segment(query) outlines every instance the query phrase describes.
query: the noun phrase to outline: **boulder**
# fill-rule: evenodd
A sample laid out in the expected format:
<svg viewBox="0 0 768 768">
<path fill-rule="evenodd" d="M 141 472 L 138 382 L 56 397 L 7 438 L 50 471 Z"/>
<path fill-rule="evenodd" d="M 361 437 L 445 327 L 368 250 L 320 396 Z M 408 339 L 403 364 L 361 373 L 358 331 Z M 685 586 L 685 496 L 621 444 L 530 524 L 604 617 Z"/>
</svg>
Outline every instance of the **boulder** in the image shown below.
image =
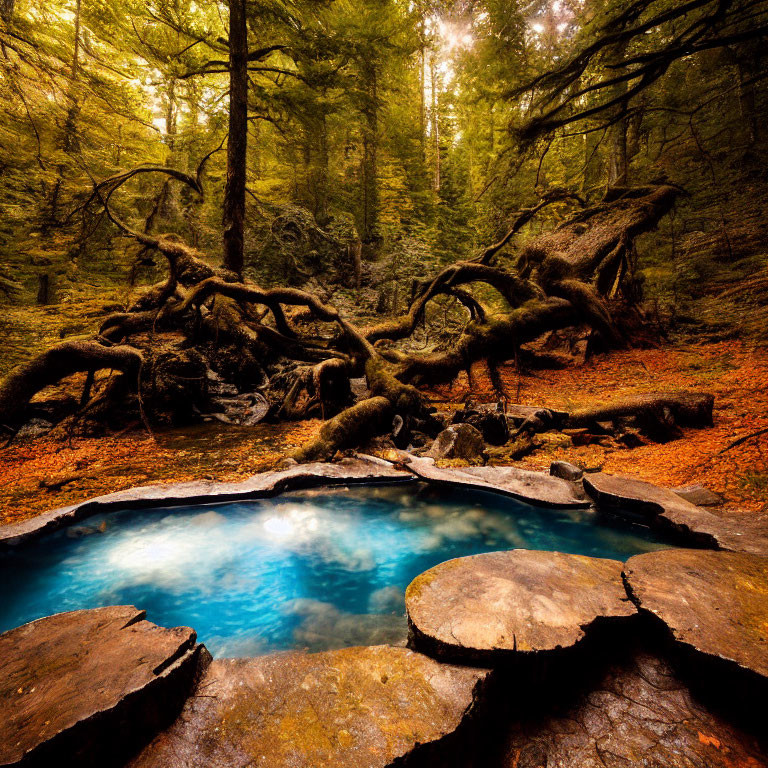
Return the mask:
<svg viewBox="0 0 768 768">
<path fill-rule="evenodd" d="M 455 424 L 449 426 L 438 435 L 427 454 L 430 458 L 441 459 L 455 459 L 476 460 L 484 458 L 485 444 L 482 434 L 474 427 L 468 424 Z"/>
<path fill-rule="evenodd" d="M 459 765 L 455 741 L 450 738 L 470 717 L 484 694 L 488 671 L 445 665 L 404 648 L 373 646 L 316 653 L 283 653 L 254 658 L 214 660 L 199 686 L 199 695 L 192 696 L 174 726 L 160 735 L 130 764 L 130 768 L 231 768 L 235 766 L 267 766 L 271 768 L 376 768 L 404 764 L 412 758 L 428 765 Z"/>
<path fill-rule="evenodd" d="M 550 464 L 550 476 L 557 477 L 572 482 L 576 482 L 582 479 L 584 472 L 582 469 L 575 465 L 564 461 L 555 461 Z"/>
<path fill-rule="evenodd" d="M 3 671 L 0 677 L 0 764 L 4 766 L 119 766 L 123 760 L 176 718 L 201 670 L 211 659 L 204 647 L 196 644 L 196 632 L 184 626 L 166 630 L 145 620 L 145 613 L 131 606 L 114 606 L 71 612 L 40 619 L 0 635 L 0 657 Z"/>
<path fill-rule="evenodd" d="M 724 503 L 724 499 L 718 494 L 708 489 L 700 484 L 692 484 L 685 486 L 672 489 L 678 496 L 692 504 L 699 506 L 719 506 Z"/>
<path fill-rule="evenodd" d="M 636 555 L 626 562 L 626 576 L 631 592 L 641 609 L 650 613 L 666 624 L 677 642 L 706 656 L 729 662 L 768 681 L 768 558 L 743 553 L 674 549 Z"/>
<path fill-rule="evenodd" d="M 465 405 L 464 409 L 456 411 L 453 417 L 453 424 L 465 423 L 475 427 L 482 435 L 484 440 L 491 445 L 503 445 L 508 441 L 510 436 L 507 419 L 502 403 L 492 404 Z"/>
<path fill-rule="evenodd" d="M 513 550 L 459 558 L 437 565 L 416 578 L 406 590 L 406 606 L 410 631 L 410 646 L 437 658 L 493 664 L 520 657 L 572 648 L 582 641 L 595 625 L 625 620 L 636 615 L 636 608 L 628 598 L 622 579 L 622 562 L 553 552 Z"/>
</svg>

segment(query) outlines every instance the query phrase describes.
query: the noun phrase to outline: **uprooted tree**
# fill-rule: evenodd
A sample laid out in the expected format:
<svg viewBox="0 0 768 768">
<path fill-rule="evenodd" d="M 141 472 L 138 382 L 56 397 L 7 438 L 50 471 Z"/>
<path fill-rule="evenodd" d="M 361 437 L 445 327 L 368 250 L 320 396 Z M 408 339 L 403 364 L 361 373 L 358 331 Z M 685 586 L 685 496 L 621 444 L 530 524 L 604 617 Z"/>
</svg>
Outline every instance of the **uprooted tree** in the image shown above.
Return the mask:
<svg viewBox="0 0 768 768">
<path fill-rule="evenodd" d="M 203 194 L 199 178 L 161 167 L 146 167 L 95 183 L 91 202 L 100 205 L 122 233 L 168 260 L 168 280 L 151 288 L 127 311 L 107 316 L 93 340 L 64 342 L 16 369 L 0 385 L 0 424 L 11 433 L 30 418 L 30 400 L 44 388 L 78 371 L 87 373 L 81 396 L 69 416 L 105 422 L 139 415 L 156 423 L 186 422 L 212 410 L 212 401 L 237 404 L 253 423 L 264 418 L 294 419 L 318 416 L 326 419 L 318 438 L 297 452 L 295 459 L 330 458 L 338 449 L 357 446 L 373 435 L 391 432 L 393 423 L 432 437 L 443 427 L 420 388 L 452 379 L 478 361 L 486 361 L 492 373 L 500 362 L 517 358 L 522 344 L 563 329 L 586 327 L 607 346 L 625 343 L 626 307 L 637 304 L 632 272 L 635 238 L 648 231 L 671 209 L 680 190 L 672 185 L 611 190 L 600 204 L 576 210 L 561 226 L 520 246 L 510 269 L 497 264 L 499 253 L 537 212 L 554 201 L 581 201 L 566 192 L 554 190 L 520 214 L 502 240 L 474 256 L 446 267 L 430 279 L 415 285 L 411 304 L 404 314 L 363 328 L 311 292 L 291 287 L 263 288 L 228 269 L 211 266 L 201 254 L 173 235 L 153 235 L 135 230 L 115 213 L 110 199 L 123 183 L 139 172 L 161 172 Z M 470 318 L 448 349 L 424 355 L 405 351 L 398 345 L 414 333 L 431 301 L 448 295 L 458 300 Z M 471 292 L 481 285 L 493 288 L 505 302 L 505 311 L 493 313 Z M 669 403 L 636 403 L 636 410 L 672 413 Z M 364 378 L 364 394 L 353 397 L 350 381 Z M 94 384 L 97 371 L 110 371 L 110 375 Z"/>
</svg>

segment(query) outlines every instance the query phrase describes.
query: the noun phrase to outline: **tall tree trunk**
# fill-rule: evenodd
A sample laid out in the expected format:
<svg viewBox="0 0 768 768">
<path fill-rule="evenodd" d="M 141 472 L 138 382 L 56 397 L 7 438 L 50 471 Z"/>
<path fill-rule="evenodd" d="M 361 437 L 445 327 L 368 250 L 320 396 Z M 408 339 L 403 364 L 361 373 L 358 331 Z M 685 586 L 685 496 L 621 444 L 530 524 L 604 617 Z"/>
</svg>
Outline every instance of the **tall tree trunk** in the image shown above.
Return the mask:
<svg viewBox="0 0 768 768">
<path fill-rule="evenodd" d="M 761 71 L 763 54 L 761 47 L 757 45 L 748 45 L 745 52 L 741 51 L 734 56 L 738 70 L 739 86 L 739 100 L 740 114 L 746 135 L 747 143 L 750 148 L 762 140 L 762 126 L 757 101 L 756 82 Z"/>
<path fill-rule="evenodd" d="M 329 220 L 328 206 L 329 188 L 329 152 L 328 131 L 326 115 L 323 111 L 320 117 L 319 123 L 319 155 L 317 167 L 317 173 L 315 215 L 316 220 L 321 226 L 325 226 Z"/>
<path fill-rule="evenodd" d="M 77 118 L 79 114 L 79 104 L 76 86 L 79 70 L 80 33 L 81 21 L 81 0 L 77 0 L 75 8 L 73 53 L 70 68 L 68 88 L 66 98 L 68 103 L 66 116 L 62 133 L 59 140 L 59 147 L 65 154 L 70 155 L 77 151 L 79 143 L 77 133 Z M 47 234 L 50 229 L 57 224 L 60 198 L 67 168 L 65 163 L 58 163 L 57 168 L 57 177 L 53 185 L 51 195 L 44 213 L 41 228 L 43 234 Z"/>
<path fill-rule="evenodd" d="M 426 160 L 426 70 L 425 19 L 422 11 L 420 26 L 420 49 L 419 72 L 420 110 L 420 136 L 421 158 L 424 163 Z"/>
<path fill-rule="evenodd" d="M 378 98 L 376 65 L 367 61 L 364 65 L 364 70 L 367 88 L 367 101 L 364 111 L 362 177 L 363 206 L 362 225 L 362 239 L 364 243 L 371 243 L 375 241 L 378 235 L 378 190 L 377 186 L 378 164 L 378 111 L 379 107 Z"/>
<path fill-rule="evenodd" d="M 611 128 L 610 133 L 608 171 L 608 185 L 612 187 L 616 186 L 623 187 L 627 185 L 628 179 L 627 146 L 627 119 L 625 117 L 617 121 Z"/>
<path fill-rule="evenodd" d="M 433 187 L 435 191 L 439 191 L 441 186 L 441 179 L 439 133 L 438 104 L 437 81 L 437 73 L 435 63 L 434 51 L 430 58 L 432 116 L 432 135 L 434 147 L 434 168 Z"/>
<path fill-rule="evenodd" d="M 627 116 L 623 115 L 610 127 L 608 136 L 609 140 L 608 151 L 607 184 L 611 187 L 615 186 L 623 187 L 628 185 L 628 163 L 627 142 L 628 120 Z M 621 61 L 624 57 L 627 45 L 625 41 L 611 47 L 611 56 L 615 62 Z M 627 82 L 621 82 L 612 87 L 611 93 L 612 97 L 617 98 L 623 96 L 627 91 Z M 616 107 L 616 118 L 626 110 L 627 106 L 626 101 Z"/>
<path fill-rule="evenodd" d="M 227 174 L 223 210 L 223 232 L 224 266 L 238 275 L 242 274 L 244 263 L 244 229 L 246 182 L 247 134 L 247 104 L 248 96 L 246 0 L 229 0 L 230 17 L 229 33 L 230 102 L 229 109 L 229 129 L 227 149 Z"/>
</svg>

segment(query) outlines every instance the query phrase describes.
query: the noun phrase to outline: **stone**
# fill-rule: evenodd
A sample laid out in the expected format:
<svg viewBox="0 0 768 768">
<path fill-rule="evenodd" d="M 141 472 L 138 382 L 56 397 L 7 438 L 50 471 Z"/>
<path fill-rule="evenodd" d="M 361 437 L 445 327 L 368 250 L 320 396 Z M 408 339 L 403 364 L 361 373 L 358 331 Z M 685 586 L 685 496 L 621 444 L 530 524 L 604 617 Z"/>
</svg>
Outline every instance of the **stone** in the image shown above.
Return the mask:
<svg viewBox="0 0 768 768">
<path fill-rule="evenodd" d="M 507 418 L 504 412 L 503 403 L 489 404 L 465 405 L 464 409 L 456 411 L 453 417 L 453 423 L 464 423 L 469 424 L 480 431 L 485 441 L 492 445 L 503 445 L 508 441 L 510 436 Z"/>
<path fill-rule="evenodd" d="M 14 439 L 18 441 L 36 438 L 48 433 L 54 426 L 52 422 L 42 418 L 31 418 L 16 432 Z"/>
<path fill-rule="evenodd" d="M 747 519 L 743 516 L 734 518 L 718 515 L 690 503 L 671 490 L 643 481 L 601 473 L 588 473 L 584 479 L 584 488 L 600 508 L 608 508 L 620 513 L 624 510 L 639 514 L 646 518 L 649 525 L 676 536 L 688 544 L 768 555 L 768 520 L 761 518 Z"/>
<path fill-rule="evenodd" d="M 724 503 L 724 499 L 718 494 L 708 489 L 700 484 L 693 484 L 672 489 L 672 491 L 686 501 L 697 506 L 719 506 Z"/>
<path fill-rule="evenodd" d="M 628 428 L 621 432 L 616 438 L 617 442 L 626 448 L 630 448 L 630 449 L 639 447 L 645 444 L 645 442 L 637 429 Z"/>
<path fill-rule="evenodd" d="M 549 472 L 551 476 L 560 478 L 572 482 L 576 482 L 582 479 L 584 472 L 582 469 L 575 465 L 564 461 L 555 461 L 550 464 L 550 468 Z"/>
<path fill-rule="evenodd" d="M 0 679 L 0 763 L 4 766 L 111 766 L 142 745 L 176 718 L 196 678 L 211 658 L 203 646 L 197 645 L 195 631 L 185 627 L 166 629 L 145 621 L 145 613 L 129 605 L 70 612 L 40 619 L 0 635 L 1 674 Z"/>
<path fill-rule="evenodd" d="M 296 488 L 364 482 L 387 482 L 412 479 L 412 474 L 397 469 L 389 462 L 369 456 L 359 455 L 336 463 L 323 463 L 293 464 L 278 471 L 258 474 L 239 482 L 216 482 L 208 480 L 154 485 L 132 488 L 87 500 L 67 507 L 53 510 L 23 522 L 0 526 L 0 547 L 17 545 L 92 515 L 132 507 L 165 506 L 176 504 L 211 503 L 263 497 Z"/>
<path fill-rule="evenodd" d="M 650 768 L 764 768 L 768 763 L 755 737 L 711 711 L 693 696 L 665 659 L 643 651 L 632 651 L 627 658 L 614 660 L 601 676 L 575 697 L 550 696 L 539 712 L 523 711 L 508 727 L 500 765 L 504 768 L 540 768 L 545 765 L 560 768 L 627 768 L 634 765 Z"/>
<path fill-rule="evenodd" d="M 477 460 L 483 457 L 485 450 L 485 443 L 479 430 L 468 424 L 455 424 L 449 426 L 438 435 L 427 455 L 436 459 L 454 459 Z"/>
<path fill-rule="evenodd" d="M 673 549 L 637 555 L 626 562 L 626 576 L 631 592 L 641 609 L 652 614 L 666 624 L 677 642 L 707 656 L 731 662 L 768 680 L 768 558 L 742 553 Z"/>
<path fill-rule="evenodd" d="M 373 646 L 310 654 L 290 652 L 246 659 L 215 660 L 174 725 L 156 739 L 128 765 L 132 768 L 231 768 L 243 766 L 264 766 L 270 768 L 376 768 L 403 764 L 411 757 L 429 755 L 435 765 L 443 765 L 440 755 L 452 757 L 457 745 L 450 738 L 472 714 L 483 695 L 488 671 L 445 665 L 404 648 Z"/>
<path fill-rule="evenodd" d="M 553 477 L 541 472 L 530 471 L 508 466 L 444 468 L 436 467 L 433 459 L 426 457 L 422 458 L 404 454 L 403 459 L 406 468 L 422 479 L 432 482 L 490 491 L 504 494 L 531 503 L 557 507 L 584 508 L 590 506 L 590 502 L 580 488 L 562 479 Z"/>
<path fill-rule="evenodd" d="M 635 617 L 636 609 L 628 597 L 622 579 L 622 562 L 554 552 L 519 550 L 495 552 L 454 559 L 431 568 L 411 582 L 406 592 L 406 607 L 410 630 L 410 645 L 437 658 L 492 664 L 510 657 L 572 648 L 583 640 L 593 624 Z"/>
</svg>

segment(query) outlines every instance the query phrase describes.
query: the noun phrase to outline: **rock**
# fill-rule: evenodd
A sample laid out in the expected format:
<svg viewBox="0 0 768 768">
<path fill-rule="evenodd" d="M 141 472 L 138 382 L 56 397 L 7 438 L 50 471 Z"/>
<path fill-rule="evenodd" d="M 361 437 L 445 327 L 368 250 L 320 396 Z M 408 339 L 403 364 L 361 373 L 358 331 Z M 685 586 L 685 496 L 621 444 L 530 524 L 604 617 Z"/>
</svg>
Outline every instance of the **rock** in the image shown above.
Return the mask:
<svg viewBox="0 0 768 768">
<path fill-rule="evenodd" d="M 33 439 L 48 433 L 53 427 L 53 423 L 43 418 L 31 418 L 17 431 L 14 437 L 15 440 Z"/>
<path fill-rule="evenodd" d="M 645 442 L 637 429 L 627 429 L 620 433 L 616 438 L 617 442 L 627 448 L 636 448 L 645 444 Z"/>
<path fill-rule="evenodd" d="M 427 445 L 430 441 L 429 436 L 422 432 L 414 430 L 411 434 L 410 439 L 410 443 L 409 448 L 420 449 Z"/>
<path fill-rule="evenodd" d="M 175 504 L 210 503 L 262 497 L 292 489 L 360 482 L 411 480 L 413 475 L 394 468 L 389 462 L 369 456 L 358 455 L 358 457 L 334 463 L 317 462 L 299 465 L 295 461 L 289 466 L 278 471 L 258 474 L 239 482 L 226 483 L 205 481 L 153 485 L 128 489 L 87 500 L 71 506 L 53 510 L 23 522 L 0 526 L 0 547 L 16 545 L 67 525 L 89 515 L 130 507 L 165 506 Z"/>
<path fill-rule="evenodd" d="M 736 551 L 742 551 L 768 555 L 768 520 L 746 520 L 743 516 L 736 519 L 729 519 L 692 504 L 670 490 L 643 481 L 601 473 L 586 474 L 584 481 L 584 488 L 600 507 L 606 507 L 620 514 L 627 511 L 640 514 L 645 517 L 650 525 L 676 535 L 687 543 Z"/>
<path fill-rule="evenodd" d="M 355 402 L 359 402 L 370 397 L 371 394 L 364 376 L 360 378 L 351 378 L 349 381 L 351 391 Z"/>
<path fill-rule="evenodd" d="M 637 555 L 627 560 L 626 575 L 632 595 L 642 609 L 656 616 L 668 626 L 676 641 L 702 654 L 729 661 L 768 680 L 768 558 L 742 553 L 673 549 Z"/>
<path fill-rule="evenodd" d="M 699 506 L 719 506 L 724 503 L 724 499 L 719 495 L 700 484 L 689 485 L 672 489 L 678 496 L 692 504 Z"/>
<path fill-rule="evenodd" d="M 470 716 L 482 694 L 488 671 L 444 665 L 404 648 L 375 646 L 314 653 L 285 653 L 246 659 L 215 660 L 200 683 L 201 696 L 192 696 L 175 724 L 155 739 L 131 764 L 129 768 L 164 768 L 260 766 L 271 768 L 375 768 L 404 763 L 409 757 L 429 755 L 435 765 L 443 765 L 456 754 L 456 741 L 447 738 Z"/>
<path fill-rule="evenodd" d="M 665 659 L 641 651 L 628 654 L 628 658 L 615 660 L 603 674 L 575 697 L 550 698 L 539 711 L 531 712 L 531 707 L 512 720 L 507 733 L 500 766 L 504 768 L 540 768 L 545 765 L 563 768 L 627 768 L 632 765 L 647 768 L 733 768 L 737 766 L 760 768 L 766 766 L 765 755 L 753 736 L 728 723 L 696 701 Z"/>
<path fill-rule="evenodd" d="M 485 449 L 485 445 L 482 434 L 474 427 L 468 424 L 458 424 L 449 426 L 438 435 L 427 455 L 436 459 L 449 458 L 456 458 L 468 460 L 482 459 Z"/>
<path fill-rule="evenodd" d="M 515 467 L 480 467 L 442 468 L 436 467 L 433 459 L 405 454 L 401 457 L 409 470 L 419 478 L 433 482 L 501 493 L 531 503 L 557 507 L 588 507 L 590 503 L 581 489 L 562 479 L 552 477 L 544 473 L 520 469 Z"/>
<path fill-rule="evenodd" d="M 465 405 L 464 409 L 456 411 L 453 417 L 453 424 L 466 423 L 476 428 L 482 435 L 484 440 L 491 445 L 504 445 L 509 439 L 509 431 L 507 419 L 501 402 L 494 404 Z"/>
<path fill-rule="evenodd" d="M 410 645 L 437 658 L 494 664 L 516 655 L 539 653 L 571 648 L 584 639 L 593 624 L 635 617 L 636 609 L 628 597 L 622 579 L 622 562 L 553 552 L 513 550 L 483 554 L 451 560 L 436 566 L 417 577 L 406 590 L 406 605 L 410 630 Z"/>
<path fill-rule="evenodd" d="M 196 645 L 195 631 L 184 627 L 165 629 L 144 620 L 145 613 L 129 605 L 63 613 L 35 621 L 0 635 L 0 658 L 4 662 L 0 682 L 0 763 L 4 766 L 114 766 L 175 719 L 198 675 L 211 658 L 202 646 Z"/>
<path fill-rule="evenodd" d="M 551 476 L 560 478 L 572 482 L 576 482 L 582 479 L 584 472 L 582 469 L 575 465 L 564 461 L 555 461 L 550 464 L 550 468 L 549 472 Z"/>
</svg>

